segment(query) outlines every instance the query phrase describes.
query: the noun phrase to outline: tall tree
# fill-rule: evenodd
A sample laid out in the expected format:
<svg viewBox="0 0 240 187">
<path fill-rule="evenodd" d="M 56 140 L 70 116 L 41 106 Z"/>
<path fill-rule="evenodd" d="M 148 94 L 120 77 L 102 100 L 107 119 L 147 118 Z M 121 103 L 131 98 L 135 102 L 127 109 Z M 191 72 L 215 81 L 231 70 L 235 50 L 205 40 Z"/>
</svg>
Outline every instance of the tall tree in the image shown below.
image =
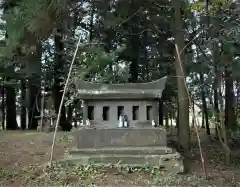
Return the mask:
<svg viewBox="0 0 240 187">
<path fill-rule="evenodd" d="M 180 58 L 179 60 L 178 55 L 176 52 L 175 59 L 175 64 L 177 81 L 178 93 L 178 103 L 179 107 L 178 114 L 178 137 L 180 146 L 184 149 L 184 151 L 188 152 L 190 148 L 190 140 L 189 119 L 189 101 L 187 91 L 187 87 L 186 89 L 185 84 L 184 65 L 185 58 L 184 51 L 185 44 L 184 35 L 184 23 L 183 19 L 184 1 L 172 0 L 172 4 L 174 11 L 174 18 L 175 42 L 177 46 L 180 53 Z"/>
<path fill-rule="evenodd" d="M 54 36 L 55 48 L 55 52 L 54 71 L 54 82 L 53 91 L 54 105 L 56 113 L 58 113 L 59 108 L 63 92 L 62 93 L 64 86 L 63 88 L 64 74 L 64 66 L 65 62 L 64 57 L 64 49 L 63 36 L 63 32 L 62 28 L 59 27 L 57 30 L 57 34 Z M 66 115 L 66 111 L 65 106 L 63 106 L 61 112 L 60 121 L 60 125 L 64 131 L 68 131 L 71 130 L 72 126 L 67 120 Z"/>
<path fill-rule="evenodd" d="M 227 127 L 231 128 L 236 127 L 237 121 L 236 122 L 235 107 L 235 97 L 233 85 L 232 67 L 232 59 L 230 55 L 230 58 L 226 58 L 225 64 L 225 123 L 226 127 Z M 227 56 L 229 56 L 228 53 Z"/>
<path fill-rule="evenodd" d="M 16 94 L 14 86 L 16 85 L 12 84 L 7 84 L 6 86 L 5 84 L 6 96 L 6 129 L 10 130 L 14 130 L 17 129 L 18 126 L 16 118 Z M 6 75 L 7 73 L 6 80 L 7 81 L 12 82 L 14 81 L 13 77 L 15 64 L 14 58 L 10 58 L 8 59 L 9 61 L 6 70 L 7 70 Z M 12 1 L 5 1 L 3 4 L 4 15 L 7 16 L 8 14 L 12 14 L 14 12 L 13 9 L 16 5 L 16 2 Z M 6 45 L 8 45 L 8 33 L 7 31 L 5 35 Z M 7 20 L 6 25 L 10 24 L 8 19 L 8 22 Z"/>
<path fill-rule="evenodd" d="M 42 51 L 42 47 L 41 43 L 37 43 L 34 47 L 35 50 L 34 50 L 32 54 L 29 55 L 28 65 L 29 76 L 28 77 L 28 90 L 29 96 L 28 94 L 29 104 L 28 108 L 29 114 L 29 120 L 28 118 L 29 124 L 29 129 L 37 129 L 38 124 L 38 120 L 37 117 L 40 116 L 40 110 L 41 104 L 40 100 L 41 94 L 41 67 Z"/>
<path fill-rule="evenodd" d="M 139 61 L 140 49 L 141 43 L 139 35 L 140 31 L 139 26 L 139 18 L 137 13 L 141 7 L 139 7 L 139 3 L 135 0 L 131 0 L 129 4 L 129 10 L 128 15 L 132 15 L 132 17 L 128 24 L 127 24 L 129 31 L 130 36 L 129 45 L 131 50 L 130 55 L 131 60 L 130 67 L 129 72 L 130 70 L 130 75 L 129 82 L 137 82 L 138 80 L 139 65 Z"/>
<path fill-rule="evenodd" d="M 201 91 L 202 106 L 203 110 L 202 114 L 203 122 L 205 118 L 206 127 L 206 131 L 209 136 L 210 134 L 209 122 L 208 115 L 208 111 L 206 99 L 206 95 L 203 87 L 204 83 L 204 77 L 202 73 L 200 73 L 200 77 Z"/>
<path fill-rule="evenodd" d="M 21 129 L 24 130 L 26 129 L 26 107 L 27 109 L 26 104 L 26 81 L 23 77 L 20 81 L 21 81 Z"/>
</svg>

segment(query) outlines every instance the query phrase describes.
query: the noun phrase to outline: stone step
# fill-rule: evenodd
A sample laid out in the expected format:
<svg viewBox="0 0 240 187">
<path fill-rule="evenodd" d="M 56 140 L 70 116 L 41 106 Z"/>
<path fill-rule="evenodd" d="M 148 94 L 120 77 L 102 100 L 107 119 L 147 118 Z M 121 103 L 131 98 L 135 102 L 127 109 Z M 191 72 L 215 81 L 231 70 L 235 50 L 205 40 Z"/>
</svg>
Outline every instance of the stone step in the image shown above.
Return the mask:
<svg viewBox="0 0 240 187">
<path fill-rule="evenodd" d="M 76 136 L 77 144 L 77 148 L 81 149 L 86 148 L 92 148 L 117 147 L 140 147 L 157 146 L 162 147 L 160 146 L 166 147 L 167 143 L 167 133 L 165 129 L 159 128 L 104 128 L 83 128 L 85 129 L 80 129 L 74 132 Z"/>
<path fill-rule="evenodd" d="M 99 166 L 103 165 L 113 164 L 111 165 L 125 166 L 136 167 L 153 166 L 157 166 L 161 168 L 165 171 L 180 173 L 183 172 L 184 168 L 182 160 L 179 153 L 175 152 L 177 153 L 162 155 L 113 155 L 103 154 L 87 156 L 69 156 L 65 159 L 60 162 L 66 162 L 70 164 L 84 165 L 91 164 Z"/>
<path fill-rule="evenodd" d="M 110 154 L 117 155 L 160 155 L 169 154 L 173 153 L 173 150 L 171 148 L 163 147 L 119 147 L 115 148 L 103 148 L 95 149 L 91 148 L 79 149 L 71 150 L 69 151 L 69 155 L 75 156 L 76 155 L 85 155 L 89 156 L 94 155 L 105 154 L 112 155 Z"/>
</svg>

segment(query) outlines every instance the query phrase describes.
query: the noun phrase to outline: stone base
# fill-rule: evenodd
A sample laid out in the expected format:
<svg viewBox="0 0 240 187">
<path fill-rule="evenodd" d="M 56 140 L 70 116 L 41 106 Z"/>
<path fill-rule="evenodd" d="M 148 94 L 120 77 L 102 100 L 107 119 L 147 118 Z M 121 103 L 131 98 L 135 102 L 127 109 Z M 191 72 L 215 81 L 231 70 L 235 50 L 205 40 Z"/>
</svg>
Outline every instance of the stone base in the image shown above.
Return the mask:
<svg viewBox="0 0 240 187">
<path fill-rule="evenodd" d="M 78 130 L 74 132 L 76 137 L 77 145 L 77 149 L 69 151 L 69 156 L 64 160 L 73 164 L 87 165 L 85 164 L 104 165 L 111 165 L 135 167 L 155 166 L 159 167 L 168 172 L 181 173 L 184 169 L 182 160 L 180 154 L 167 147 L 167 134 L 166 129 L 160 128 L 156 128 L 145 128 L 85 128 Z"/>
<path fill-rule="evenodd" d="M 149 166 L 156 167 L 154 166 L 160 167 L 164 171 L 176 173 L 182 173 L 184 170 L 183 162 L 179 153 L 172 151 L 172 149 L 161 147 L 144 147 L 138 148 L 114 148 L 92 149 L 83 149 L 73 150 L 69 152 L 69 156 L 63 160 L 68 163 L 75 164 L 85 165 L 89 164 L 93 164 L 98 166 L 107 165 L 111 164 L 120 167 L 128 166 L 133 168 L 138 167 L 142 167 Z"/>
<path fill-rule="evenodd" d="M 101 154 L 101 155 L 105 154 L 124 155 L 149 155 L 153 154 L 158 155 L 170 154 L 174 152 L 173 151 L 171 148 L 163 147 L 122 147 L 124 148 L 121 147 L 117 148 L 101 148 L 97 149 L 91 148 L 79 149 L 71 150 L 69 151 L 69 155 L 74 156 L 82 155 L 85 156 L 85 155 L 92 156 Z"/>
<path fill-rule="evenodd" d="M 110 128 L 112 129 L 106 128 L 95 128 L 97 129 L 89 128 L 85 128 L 75 131 L 75 135 L 77 143 L 77 148 L 81 149 L 90 148 L 95 148 L 97 149 L 107 147 L 117 148 L 122 147 L 150 147 L 154 146 L 161 147 L 166 147 L 167 143 L 167 133 L 165 129 L 159 128 L 153 128 L 149 127 L 151 128 Z"/>
</svg>

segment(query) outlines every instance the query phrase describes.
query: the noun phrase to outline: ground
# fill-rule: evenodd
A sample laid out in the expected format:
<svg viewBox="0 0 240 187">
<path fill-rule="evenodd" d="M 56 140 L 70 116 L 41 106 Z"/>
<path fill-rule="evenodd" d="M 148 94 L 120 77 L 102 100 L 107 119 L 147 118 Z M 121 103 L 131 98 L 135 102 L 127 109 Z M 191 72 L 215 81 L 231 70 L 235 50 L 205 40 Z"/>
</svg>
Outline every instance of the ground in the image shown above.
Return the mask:
<svg viewBox="0 0 240 187">
<path fill-rule="evenodd" d="M 194 157 L 188 161 L 190 169 L 190 173 L 183 175 L 168 175 L 152 168 L 144 168 L 133 173 L 121 172 L 113 168 L 111 170 L 109 167 L 98 169 L 90 165 L 86 167 L 72 166 L 63 165 L 53 162 L 52 167 L 47 166 L 50 156 L 53 133 L 40 133 L 28 131 L 1 131 L 0 136 L 0 186 L 18 187 L 19 186 L 95 186 L 153 186 L 206 186 L 210 187 L 217 186 L 217 187 L 224 186 L 240 186 L 240 169 L 237 154 L 233 150 L 233 164 L 227 167 L 223 163 L 223 157 L 221 147 L 218 143 L 206 138 L 202 140 L 203 146 L 203 150 L 206 163 L 207 176 L 206 180 L 201 168 L 199 152 L 196 142 L 193 139 L 193 153 Z M 67 133 L 59 132 L 57 138 L 54 154 L 54 160 L 58 160 L 64 157 L 68 149 L 72 148 L 75 144 L 74 139 L 71 133 Z"/>
</svg>

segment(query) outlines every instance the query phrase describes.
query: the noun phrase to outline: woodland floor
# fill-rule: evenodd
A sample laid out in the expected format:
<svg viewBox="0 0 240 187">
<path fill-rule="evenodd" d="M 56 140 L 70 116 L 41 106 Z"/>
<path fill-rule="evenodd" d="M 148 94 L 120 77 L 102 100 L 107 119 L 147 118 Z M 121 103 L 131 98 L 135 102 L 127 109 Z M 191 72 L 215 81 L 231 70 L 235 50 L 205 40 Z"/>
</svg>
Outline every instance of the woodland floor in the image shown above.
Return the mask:
<svg viewBox="0 0 240 187">
<path fill-rule="evenodd" d="M 206 186 L 210 187 L 231 186 L 240 186 L 240 154 L 233 150 L 234 155 L 233 164 L 227 167 L 223 163 L 223 157 L 221 147 L 217 142 L 210 141 L 202 135 L 201 139 L 202 139 L 207 171 L 208 179 L 205 179 L 201 168 L 199 153 L 194 134 L 193 135 L 193 150 L 194 158 L 189 161 L 191 170 L 189 174 L 183 175 L 167 176 L 162 173 L 154 172 L 149 168 L 149 172 L 138 171 L 129 174 L 116 172 L 118 171 L 114 169 L 104 169 L 98 170 L 91 166 L 83 168 L 77 167 L 66 167 L 56 164 L 51 168 L 46 167 L 46 163 L 48 162 L 52 141 L 53 133 L 40 133 L 28 131 L 2 131 L 0 134 L 0 186 L 16 187 L 21 186 L 93 186 L 97 187 L 104 186 L 119 186 L 121 187 L 140 186 Z M 61 159 L 69 148 L 73 147 L 75 143 L 70 133 L 59 132 L 58 134 L 54 156 L 54 159 Z M 239 154 L 239 158 L 235 156 Z"/>
</svg>

